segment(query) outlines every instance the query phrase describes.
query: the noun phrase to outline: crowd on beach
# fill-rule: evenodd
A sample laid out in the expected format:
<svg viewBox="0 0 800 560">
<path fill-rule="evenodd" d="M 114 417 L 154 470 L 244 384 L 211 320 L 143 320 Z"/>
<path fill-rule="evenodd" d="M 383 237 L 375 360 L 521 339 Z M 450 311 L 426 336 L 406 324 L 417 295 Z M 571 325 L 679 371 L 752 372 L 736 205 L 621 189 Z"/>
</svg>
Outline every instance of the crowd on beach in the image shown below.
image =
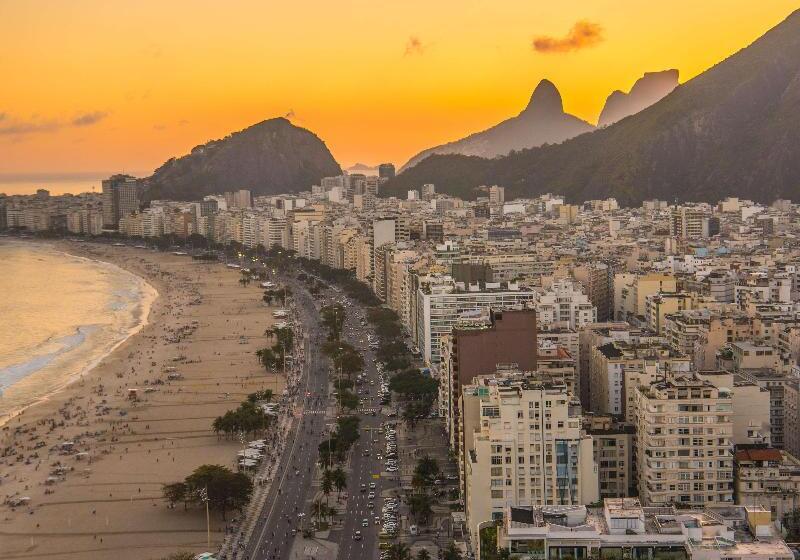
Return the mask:
<svg viewBox="0 0 800 560">
<path fill-rule="evenodd" d="M 11 547 L 21 550 L 28 544 L 29 533 L 43 535 L 30 541 L 57 549 L 66 542 L 75 547 L 76 540 L 59 542 L 54 533 L 70 530 L 62 525 L 65 514 L 77 533 L 107 547 L 124 548 L 123 540 L 145 543 L 150 526 L 153 533 L 154 551 L 159 546 L 157 534 L 172 523 L 178 532 L 185 529 L 187 542 L 198 543 L 193 533 L 205 528 L 205 520 L 151 513 L 166 510 L 160 489 L 176 473 L 188 474 L 198 461 L 235 465 L 234 444 L 217 441 L 211 430 L 211 419 L 248 393 L 271 383 L 252 355 L 253 349 L 264 340 L 265 327 L 272 323 L 257 290 L 241 288 L 236 273 L 214 265 L 195 263 L 188 267 L 177 257 L 160 254 L 127 254 L 102 247 L 84 246 L 79 249 L 85 256 L 111 260 L 143 277 L 157 288 L 160 295 L 150 310 L 148 324 L 93 369 L 44 402 L 17 413 L 0 430 L 0 490 L 5 504 L 3 517 Z M 293 414 L 299 376 L 296 363 L 287 373 L 284 415 Z M 105 529 L 116 522 L 139 526 L 139 535 L 127 537 L 103 535 Z M 92 520 L 100 514 L 105 518 L 105 525 Z M 224 523 L 214 527 L 222 534 L 227 529 Z M 273 379 L 275 389 L 285 382 Z M 84 541 L 87 551 L 94 545 Z"/>
</svg>

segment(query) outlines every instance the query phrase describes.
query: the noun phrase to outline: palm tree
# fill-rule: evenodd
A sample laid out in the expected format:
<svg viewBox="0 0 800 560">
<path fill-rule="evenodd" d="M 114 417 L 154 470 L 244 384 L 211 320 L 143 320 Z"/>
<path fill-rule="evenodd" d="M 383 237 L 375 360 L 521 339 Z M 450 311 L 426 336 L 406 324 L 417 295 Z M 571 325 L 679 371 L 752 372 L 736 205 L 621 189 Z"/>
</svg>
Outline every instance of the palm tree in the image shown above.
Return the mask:
<svg viewBox="0 0 800 560">
<path fill-rule="evenodd" d="M 390 546 L 389 551 L 389 560 L 411 560 L 411 553 L 409 548 L 406 544 L 402 543 L 397 543 Z"/>
<path fill-rule="evenodd" d="M 322 484 L 322 490 L 326 498 L 326 505 L 327 503 L 328 497 L 334 487 L 332 471 L 326 469 L 323 473 Z"/>
<path fill-rule="evenodd" d="M 342 468 L 337 468 L 332 474 L 333 483 L 337 491 L 337 502 L 340 498 L 341 492 L 347 488 L 347 480 L 346 475 Z"/>
<path fill-rule="evenodd" d="M 430 560 L 431 558 L 430 554 L 426 549 L 422 549 L 417 552 L 416 560 Z"/>
<path fill-rule="evenodd" d="M 326 518 L 329 511 L 325 503 L 320 500 L 315 500 L 311 505 L 311 511 L 312 517 L 316 518 L 318 522 L 322 521 Z"/>
</svg>

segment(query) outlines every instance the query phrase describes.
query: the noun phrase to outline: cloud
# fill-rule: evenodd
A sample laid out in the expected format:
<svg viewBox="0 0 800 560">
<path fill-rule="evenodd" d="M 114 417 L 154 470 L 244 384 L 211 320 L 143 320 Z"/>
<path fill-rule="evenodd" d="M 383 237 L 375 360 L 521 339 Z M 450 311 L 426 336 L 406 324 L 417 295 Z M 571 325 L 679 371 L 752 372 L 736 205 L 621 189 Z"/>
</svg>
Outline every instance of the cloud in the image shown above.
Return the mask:
<svg viewBox="0 0 800 560">
<path fill-rule="evenodd" d="M 539 36 L 534 38 L 532 44 L 533 49 L 542 53 L 564 53 L 594 46 L 598 44 L 604 40 L 603 33 L 603 28 L 598 24 L 582 20 L 575 23 L 566 36 L 559 38 L 548 36 Z"/>
<path fill-rule="evenodd" d="M 288 119 L 292 119 L 296 117 L 296 114 L 294 110 L 292 109 L 290 109 L 284 116 L 284 118 Z"/>
<path fill-rule="evenodd" d="M 0 113 L 0 136 L 20 137 L 33 134 L 48 133 L 54 132 L 67 127 L 85 127 L 94 125 L 107 117 L 109 113 L 100 111 L 92 111 L 94 112 L 81 113 L 72 119 L 67 121 L 52 119 L 41 119 L 39 115 L 35 114 L 27 119 L 16 118 L 5 112 Z"/>
<path fill-rule="evenodd" d="M 32 121 L 18 121 L 10 120 L 8 124 L 0 126 L 0 136 L 18 136 L 37 133 L 53 132 L 62 127 L 58 122 L 52 121 L 44 121 L 40 122 Z M 5 122 L 6 114 L 2 120 Z"/>
<path fill-rule="evenodd" d="M 153 129 L 158 131 L 162 131 L 166 129 L 168 127 L 164 124 L 159 124 L 161 123 L 153 125 Z"/>
<path fill-rule="evenodd" d="M 425 52 L 425 47 L 422 43 L 419 37 L 411 35 L 406 44 L 405 52 L 405 56 L 421 55 Z"/>
<path fill-rule="evenodd" d="M 81 114 L 76 117 L 71 121 L 71 125 L 78 127 L 94 125 L 107 117 L 108 113 L 100 111 L 95 111 L 87 113 Z"/>
</svg>

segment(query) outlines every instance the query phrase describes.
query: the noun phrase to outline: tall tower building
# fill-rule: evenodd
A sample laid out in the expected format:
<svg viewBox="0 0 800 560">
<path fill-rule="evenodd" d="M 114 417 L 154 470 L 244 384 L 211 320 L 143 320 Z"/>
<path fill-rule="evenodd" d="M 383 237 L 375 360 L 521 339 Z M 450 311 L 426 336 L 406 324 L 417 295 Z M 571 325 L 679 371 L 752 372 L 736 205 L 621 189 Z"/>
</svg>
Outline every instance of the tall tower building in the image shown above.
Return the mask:
<svg viewBox="0 0 800 560">
<path fill-rule="evenodd" d="M 381 163 L 378 168 L 378 177 L 382 179 L 389 179 L 394 178 L 396 173 L 395 166 L 391 163 Z"/>
<path fill-rule="evenodd" d="M 636 458 L 638 475 L 639 495 L 643 505 L 652 506 L 675 504 L 687 507 L 705 507 L 710 504 L 733 504 L 733 455 L 732 451 L 733 417 L 732 394 L 729 389 L 718 388 L 708 381 L 689 374 L 678 374 L 653 383 L 648 387 L 640 387 L 635 393 L 637 432 Z"/>
<path fill-rule="evenodd" d="M 140 180 L 128 175 L 119 174 L 102 181 L 103 221 L 104 228 L 117 228 L 120 219 L 138 211 L 141 206 L 144 187 Z"/>
</svg>

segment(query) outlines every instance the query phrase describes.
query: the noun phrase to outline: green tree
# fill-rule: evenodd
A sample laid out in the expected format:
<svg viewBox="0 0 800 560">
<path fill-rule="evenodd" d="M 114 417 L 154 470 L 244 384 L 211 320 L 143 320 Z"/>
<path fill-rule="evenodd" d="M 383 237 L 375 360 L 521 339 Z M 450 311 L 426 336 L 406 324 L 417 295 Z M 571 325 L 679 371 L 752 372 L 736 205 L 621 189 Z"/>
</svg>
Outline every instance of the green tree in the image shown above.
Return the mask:
<svg viewBox="0 0 800 560">
<path fill-rule="evenodd" d="M 332 471 L 327 468 L 323 473 L 321 489 L 326 498 L 326 504 L 328 499 L 329 495 L 334 489 L 334 481 Z"/>
<path fill-rule="evenodd" d="M 786 540 L 792 542 L 796 542 L 800 541 L 800 509 L 794 509 L 784 514 L 782 521 L 786 535 Z"/>
<path fill-rule="evenodd" d="M 243 473 L 235 473 L 226 467 L 218 465 L 201 465 L 190 475 L 186 477 L 185 483 L 188 491 L 197 503 L 202 493 L 206 494 L 210 508 L 220 511 L 224 521 L 226 511 L 230 509 L 241 509 L 248 501 L 253 489 L 252 483 L 247 475 Z"/>
<path fill-rule="evenodd" d="M 439 473 L 439 469 L 437 461 L 429 456 L 425 456 L 419 459 L 414 471 L 412 479 L 412 485 L 421 488 L 426 488 L 432 486 L 435 479 Z"/>
<path fill-rule="evenodd" d="M 417 554 L 416 559 L 417 560 L 431 560 L 431 557 L 429 552 L 425 549 L 420 549 Z"/>
<path fill-rule="evenodd" d="M 168 501 L 171 506 L 179 502 L 183 502 L 186 510 L 187 506 L 189 494 L 187 485 L 183 482 L 177 482 L 170 484 L 164 484 L 162 490 L 164 498 Z"/>
<path fill-rule="evenodd" d="M 461 555 L 455 545 L 452 541 L 447 548 L 443 551 L 442 560 L 461 560 Z"/>
<path fill-rule="evenodd" d="M 409 547 L 404 543 L 395 543 L 390 546 L 388 550 L 389 554 L 388 555 L 389 560 L 411 560 L 411 553 Z"/>
<path fill-rule="evenodd" d="M 355 410 L 359 405 L 359 400 L 357 396 L 353 393 L 349 391 L 340 391 L 338 395 L 339 404 L 343 408 L 351 410 Z"/>
<path fill-rule="evenodd" d="M 347 479 L 346 474 L 343 469 L 339 467 L 332 472 L 332 481 L 337 491 L 337 502 L 340 497 L 342 491 L 344 491 L 347 487 Z"/>
<path fill-rule="evenodd" d="M 419 493 L 410 495 L 406 500 L 408 504 L 410 513 L 421 525 L 426 525 L 432 512 L 433 499 L 428 495 L 424 493 Z"/>
</svg>

